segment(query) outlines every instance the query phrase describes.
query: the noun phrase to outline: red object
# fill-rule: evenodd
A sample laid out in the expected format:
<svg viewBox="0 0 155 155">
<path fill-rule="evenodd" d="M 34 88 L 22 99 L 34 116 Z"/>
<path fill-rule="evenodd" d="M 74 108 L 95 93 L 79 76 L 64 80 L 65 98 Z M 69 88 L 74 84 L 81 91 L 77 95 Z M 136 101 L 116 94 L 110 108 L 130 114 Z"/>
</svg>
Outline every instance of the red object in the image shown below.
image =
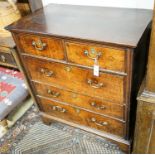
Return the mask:
<svg viewBox="0 0 155 155">
<path fill-rule="evenodd" d="M 15 85 L 14 87 L 14 85 L 3 82 L 0 82 L 0 101 L 1 101 L 9 95 L 16 87 Z"/>
<path fill-rule="evenodd" d="M 4 100 L 3 99 L 7 98 L 7 97 L 16 87 L 15 85 L 7 83 L 7 80 L 5 80 L 5 75 L 9 75 L 16 78 L 23 80 L 23 74 L 18 71 L 13 70 L 1 67 L 0 68 L 0 72 L 3 73 L 4 73 L 4 77 L 0 77 L 3 81 L 0 81 L 0 101 Z"/>
<path fill-rule="evenodd" d="M 0 68 L 0 72 L 2 72 L 6 74 L 10 75 L 23 80 L 23 78 L 24 78 L 22 73 L 18 71 L 13 70 L 1 67 Z"/>
</svg>

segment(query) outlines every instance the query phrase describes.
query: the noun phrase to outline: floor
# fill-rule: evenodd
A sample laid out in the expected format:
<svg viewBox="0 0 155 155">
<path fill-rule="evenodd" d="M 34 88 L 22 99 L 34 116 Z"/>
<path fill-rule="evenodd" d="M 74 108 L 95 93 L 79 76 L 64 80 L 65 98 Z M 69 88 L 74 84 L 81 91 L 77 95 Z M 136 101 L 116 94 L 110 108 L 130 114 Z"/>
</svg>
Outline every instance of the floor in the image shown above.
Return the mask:
<svg viewBox="0 0 155 155">
<path fill-rule="evenodd" d="M 38 114 L 37 110 L 35 106 L 33 106 L 16 124 L 0 141 L 0 153 L 12 153 L 16 154 L 19 153 L 26 154 L 30 153 L 30 154 L 34 153 L 43 154 L 49 154 L 47 153 L 54 154 L 119 154 L 123 153 L 116 145 L 109 142 L 102 138 L 95 135 L 76 128 L 71 127 L 61 123 L 52 123 L 51 126 L 47 126 L 42 123 Z"/>
</svg>

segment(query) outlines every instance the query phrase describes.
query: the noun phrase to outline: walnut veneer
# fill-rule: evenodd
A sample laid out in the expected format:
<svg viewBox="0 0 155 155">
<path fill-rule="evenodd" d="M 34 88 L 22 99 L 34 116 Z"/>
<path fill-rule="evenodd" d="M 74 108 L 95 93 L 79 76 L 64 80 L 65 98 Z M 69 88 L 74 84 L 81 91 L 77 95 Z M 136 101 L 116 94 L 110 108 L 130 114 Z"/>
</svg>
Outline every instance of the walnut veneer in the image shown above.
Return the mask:
<svg viewBox="0 0 155 155">
<path fill-rule="evenodd" d="M 21 64 L 25 70 L 25 74 L 33 93 L 33 95 L 39 107 L 44 122 L 48 124 L 53 120 L 59 121 L 94 133 L 102 136 L 118 144 L 124 151 L 129 152 L 132 138 L 132 124 L 134 124 L 134 119 L 132 119 L 132 113 L 135 109 L 133 105 L 135 105 L 135 99 L 145 71 L 147 48 L 150 33 L 148 26 L 152 17 L 152 11 L 148 10 L 125 9 L 115 8 L 93 7 L 80 6 L 58 5 L 52 4 L 21 20 L 7 27 L 12 33 L 18 48 L 18 53 Z M 97 57 L 100 68 L 99 76 L 94 76 L 93 71 L 94 61 Z"/>
</svg>

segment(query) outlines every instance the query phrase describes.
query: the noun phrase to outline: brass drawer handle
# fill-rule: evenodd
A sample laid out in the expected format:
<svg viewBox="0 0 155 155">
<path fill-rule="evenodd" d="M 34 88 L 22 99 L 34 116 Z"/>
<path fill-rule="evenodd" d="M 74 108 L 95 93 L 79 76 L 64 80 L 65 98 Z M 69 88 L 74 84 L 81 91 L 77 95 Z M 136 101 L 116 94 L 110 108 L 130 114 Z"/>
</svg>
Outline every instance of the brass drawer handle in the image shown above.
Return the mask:
<svg viewBox="0 0 155 155">
<path fill-rule="evenodd" d="M 6 61 L 6 57 L 3 55 L 0 56 L 1 61 L 5 63 Z"/>
<path fill-rule="evenodd" d="M 90 51 L 90 52 L 87 50 L 84 51 L 84 55 L 85 55 L 89 58 L 93 60 L 98 59 L 99 59 L 99 57 L 103 54 L 100 52 L 96 52 L 95 49 L 92 48 Z"/>
<path fill-rule="evenodd" d="M 58 92 L 53 91 L 49 89 L 47 91 L 48 94 L 55 98 L 56 98 L 60 96 L 60 93 Z"/>
<path fill-rule="evenodd" d="M 66 113 L 67 111 L 67 110 L 59 106 L 56 106 L 50 105 L 53 111 L 57 111 L 62 113 Z"/>
<path fill-rule="evenodd" d="M 98 83 L 97 80 L 88 79 L 87 82 L 90 86 L 96 89 L 100 88 L 104 86 L 103 83 Z"/>
<path fill-rule="evenodd" d="M 96 106 L 98 105 L 94 102 L 91 102 L 90 105 L 95 108 L 99 110 L 105 110 L 107 108 L 104 106 Z"/>
<path fill-rule="evenodd" d="M 108 124 L 108 122 L 98 122 L 97 123 L 96 118 L 93 117 L 93 119 L 92 117 L 90 121 L 94 123 L 99 126 L 107 126 Z"/>
<path fill-rule="evenodd" d="M 49 71 L 48 69 L 41 68 L 40 71 L 41 73 L 48 77 L 52 77 L 54 74 L 54 72 L 53 71 Z"/>
<path fill-rule="evenodd" d="M 36 50 L 37 50 L 41 51 L 44 50 L 47 45 L 48 44 L 44 43 L 39 39 L 36 43 L 36 41 L 32 41 L 32 46 L 34 46 Z"/>
</svg>

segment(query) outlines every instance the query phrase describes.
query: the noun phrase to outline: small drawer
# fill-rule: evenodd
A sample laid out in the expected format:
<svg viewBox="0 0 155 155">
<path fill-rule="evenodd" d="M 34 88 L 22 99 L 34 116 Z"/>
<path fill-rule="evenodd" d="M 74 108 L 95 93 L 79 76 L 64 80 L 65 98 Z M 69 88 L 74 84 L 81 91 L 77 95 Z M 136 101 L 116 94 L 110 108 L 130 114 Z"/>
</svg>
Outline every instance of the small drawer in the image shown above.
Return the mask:
<svg viewBox="0 0 155 155">
<path fill-rule="evenodd" d="M 124 103 L 124 95 L 125 91 L 124 88 L 125 76 L 122 76 L 104 73 L 100 72 L 100 76 L 99 77 L 93 76 L 93 71 L 90 69 L 81 68 L 79 67 L 69 66 L 65 64 L 47 61 L 45 60 L 38 59 L 31 57 L 24 56 L 23 62 L 25 63 L 25 66 L 28 70 L 32 79 L 32 80 L 37 81 L 43 82 L 46 84 L 50 84 L 59 87 L 61 87 L 67 90 L 71 90 L 71 91 L 94 97 L 98 97 L 102 99 L 109 100 L 120 104 Z"/>
<path fill-rule="evenodd" d="M 84 110 L 79 108 L 76 108 L 72 106 L 65 104 L 61 104 L 58 102 L 53 101 L 42 98 L 38 98 L 40 107 L 41 107 L 43 112 L 47 113 L 49 115 L 60 118 L 61 119 L 66 120 L 70 122 L 79 123 L 77 124 L 89 127 L 116 135 L 122 137 L 126 136 L 124 135 L 125 123 L 120 121 L 99 115 Z"/>
<path fill-rule="evenodd" d="M 46 57 L 54 59 L 64 60 L 65 58 L 64 54 L 64 50 L 62 42 L 60 39 L 50 37 L 46 37 L 34 35 L 22 34 L 20 34 L 19 37 L 20 43 L 23 50 L 22 51 L 29 54 L 40 56 Z"/>
<path fill-rule="evenodd" d="M 54 100 L 60 101 L 63 102 L 68 103 L 71 105 L 73 105 L 90 110 L 102 114 L 115 117 L 119 119 L 124 119 L 124 111 L 125 113 L 124 106 L 122 105 L 117 105 L 117 104 L 106 101 L 96 98 L 83 95 L 61 89 L 51 86 L 43 84 L 37 83 L 33 83 L 34 86 L 38 95 L 48 97 Z"/>
<path fill-rule="evenodd" d="M 12 54 L 3 52 L 0 52 L 0 63 L 5 64 L 9 64 L 15 66 L 16 66 L 16 63 Z"/>
<path fill-rule="evenodd" d="M 96 57 L 98 59 L 98 63 L 100 67 L 100 68 L 108 70 L 123 72 L 125 72 L 125 67 L 126 69 L 125 62 L 125 54 L 126 54 L 124 50 L 116 49 L 108 47 L 98 46 L 89 44 L 69 42 L 66 42 L 67 55 L 68 61 L 74 63 L 86 66 L 88 66 L 92 67 L 94 65 L 94 61 Z"/>
</svg>

